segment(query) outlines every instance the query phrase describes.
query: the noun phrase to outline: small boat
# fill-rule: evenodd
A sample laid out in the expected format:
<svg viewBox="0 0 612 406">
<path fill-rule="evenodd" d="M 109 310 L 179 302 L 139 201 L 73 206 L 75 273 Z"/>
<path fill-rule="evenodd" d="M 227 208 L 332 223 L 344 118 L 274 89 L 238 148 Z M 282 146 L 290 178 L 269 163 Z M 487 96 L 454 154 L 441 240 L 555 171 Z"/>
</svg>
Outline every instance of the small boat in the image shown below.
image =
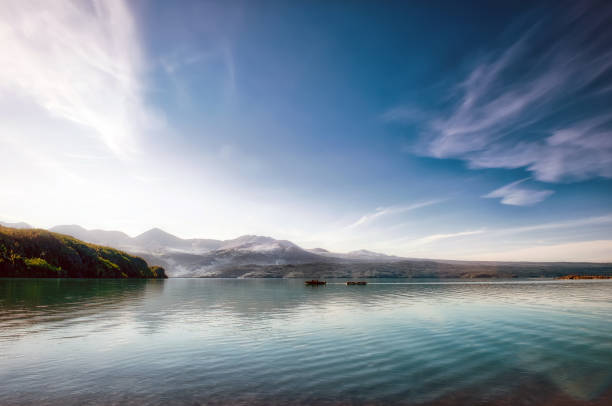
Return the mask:
<svg viewBox="0 0 612 406">
<path fill-rule="evenodd" d="M 304 281 L 305 285 L 313 286 L 322 285 L 326 285 L 326 281 L 314 280 L 310 280 L 308 281 Z"/>
<path fill-rule="evenodd" d="M 347 286 L 356 285 L 367 285 L 367 282 L 365 281 L 347 281 L 346 284 Z"/>
</svg>

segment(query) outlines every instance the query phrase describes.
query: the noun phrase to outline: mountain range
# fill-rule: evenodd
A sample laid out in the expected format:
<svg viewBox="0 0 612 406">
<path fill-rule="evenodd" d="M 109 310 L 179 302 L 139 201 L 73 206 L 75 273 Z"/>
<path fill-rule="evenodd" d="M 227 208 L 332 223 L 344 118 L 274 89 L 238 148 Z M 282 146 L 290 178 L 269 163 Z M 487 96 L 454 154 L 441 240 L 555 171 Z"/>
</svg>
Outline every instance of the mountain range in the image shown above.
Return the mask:
<svg viewBox="0 0 612 406">
<path fill-rule="evenodd" d="M 61 225 L 48 229 L 53 232 L 68 235 L 89 243 L 116 248 L 145 259 L 149 265 L 164 267 L 169 277 L 319 277 L 323 278 L 342 277 L 360 278 L 365 277 L 412 277 L 457 278 L 562 276 L 571 274 L 582 275 L 600 275 L 612 273 L 612 264 L 590 263 L 559 263 L 435 260 L 392 256 L 363 249 L 344 253 L 335 253 L 322 248 L 305 249 L 288 240 L 279 240 L 266 236 L 246 235 L 230 240 L 208 239 L 182 239 L 156 227 L 132 238 L 124 232 L 94 229 L 89 230 L 77 225 Z M 15 228 L 32 228 L 26 223 L 0 223 Z"/>
<path fill-rule="evenodd" d="M 267 236 L 245 235 L 231 240 L 201 239 L 182 239 L 155 227 L 133 238 L 121 231 L 89 230 L 77 225 L 62 225 L 50 228 L 50 231 L 68 235 L 90 243 L 108 246 L 126 251 L 143 257 L 151 264 L 165 267 L 171 276 L 205 276 L 216 275 L 219 270 L 238 266 L 255 265 L 279 265 L 319 263 L 336 263 L 372 261 L 392 262 L 402 260 L 401 258 L 364 250 L 355 251 L 347 253 L 333 253 L 320 248 L 310 250 L 304 249 L 287 240 L 277 240 Z"/>
<path fill-rule="evenodd" d="M 335 253 L 322 248 L 304 249 L 289 241 L 264 236 L 246 235 L 231 240 L 203 239 L 182 239 L 156 227 L 132 238 L 121 231 L 89 230 L 77 225 L 64 225 L 51 228 L 53 232 L 70 235 L 87 242 L 116 248 L 144 258 L 149 264 L 164 267 L 170 277 L 319 277 L 323 278 L 340 277 L 360 278 L 365 277 L 423 277 L 444 278 L 529 277 L 598 274 L 612 274 L 612 264 L 584 263 L 551 263 L 437 260 L 408 258 L 387 255 L 366 250 L 359 250 L 346 253 Z"/>
</svg>

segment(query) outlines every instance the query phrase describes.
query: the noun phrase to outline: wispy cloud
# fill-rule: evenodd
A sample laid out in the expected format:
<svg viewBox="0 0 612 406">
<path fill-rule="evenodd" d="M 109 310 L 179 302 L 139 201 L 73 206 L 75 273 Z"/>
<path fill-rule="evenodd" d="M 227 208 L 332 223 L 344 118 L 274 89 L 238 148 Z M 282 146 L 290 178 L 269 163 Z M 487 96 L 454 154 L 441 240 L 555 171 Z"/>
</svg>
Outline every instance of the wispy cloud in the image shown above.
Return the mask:
<svg viewBox="0 0 612 406">
<path fill-rule="evenodd" d="M 437 258 L 444 258 L 450 252 L 454 252 L 451 257 L 467 259 L 516 260 L 525 260 L 538 253 L 538 249 L 527 250 L 519 247 L 539 246 L 544 247 L 541 260 L 561 260 L 574 254 L 572 250 L 573 245 L 587 247 L 589 242 L 579 241 L 568 242 L 568 236 L 587 236 L 595 240 L 607 238 L 607 234 L 602 234 L 595 231 L 593 227 L 598 227 L 603 230 L 612 222 L 612 214 L 514 227 L 488 228 L 484 227 L 477 229 L 436 233 L 419 237 L 409 236 L 379 241 L 375 248 L 403 256 L 413 256 Z M 558 246 L 567 246 L 568 250 L 561 255 L 554 256 L 552 251 L 548 251 L 546 246 Z M 575 260 L 597 260 L 599 259 L 577 255 Z M 506 252 L 500 251 L 498 241 L 505 241 Z M 564 232 L 556 232 L 556 230 L 567 230 Z M 516 256 L 510 255 L 516 250 Z M 609 252 L 606 258 L 611 258 Z"/>
<path fill-rule="evenodd" d="M 362 226 L 371 223 L 376 220 L 383 217 L 394 215 L 406 212 L 425 207 L 439 203 L 443 201 L 443 199 L 437 199 L 417 203 L 409 205 L 384 207 L 378 208 L 372 213 L 369 213 L 361 217 L 356 221 L 345 228 L 354 228 Z"/>
<path fill-rule="evenodd" d="M 463 259 L 502 261 L 515 261 L 518 259 L 525 261 L 574 261 L 597 262 L 612 262 L 612 240 L 594 240 L 592 241 L 580 241 L 567 243 L 539 245 L 535 246 L 497 252 L 491 252 L 479 253 L 476 255 L 468 256 Z"/>
<path fill-rule="evenodd" d="M 514 227 L 490 230 L 490 232 L 498 234 L 515 234 L 529 232 L 550 230 L 568 228 L 577 228 L 594 225 L 604 225 L 612 223 L 612 214 L 607 215 L 583 218 L 565 221 L 544 223 L 527 226 Z"/>
<path fill-rule="evenodd" d="M 441 240 L 461 237 L 474 235 L 478 234 L 482 234 L 485 230 L 473 230 L 469 231 L 465 231 L 452 233 L 442 234 L 435 234 L 427 236 L 414 240 L 414 245 L 422 245 L 432 243 Z"/>
<path fill-rule="evenodd" d="M 89 1 L 75 1 L 61 0 L 52 2 L 8 0 L 0 4 L 0 41 L 3 45 L 0 55 L 0 93 L 5 99 L 11 97 L 28 100 L 51 116 L 81 125 L 83 136 L 94 136 L 101 140 L 116 156 L 123 156 L 137 150 L 139 138 L 143 131 L 159 126 L 162 122 L 144 103 L 143 54 L 137 27 L 127 3 L 121 0 Z"/>
<path fill-rule="evenodd" d="M 423 125 L 423 144 L 419 150 L 423 154 L 439 158 L 459 158 L 467 161 L 472 168 L 524 168 L 532 172 L 535 179 L 548 182 L 583 180 L 599 176 L 612 178 L 612 119 L 607 108 L 571 109 L 572 114 L 567 115 L 568 108 L 587 101 L 601 100 L 602 94 L 599 89 L 610 87 L 612 80 L 612 5 L 596 2 L 567 4 L 567 6 L 541 19 L 502 52 L 492 51 L 479 59 L 463 81 L 448 86 L 453 102 L 451 108 Z M 401 106 L 392 109 L 384 115 L 387 119 L 404 120 Z"/>
<path fill-rule="evenodd" d="M 555 192 L 551 190 L 538 190 L 521 186 L 521 185 L 530 178 L 526 178 L 511 183 L 493 191 L 483 196 L 485 198 L 500 198 L 502 204 L 520 206 L 529 206 L 541 202 Z"/>
</svg>

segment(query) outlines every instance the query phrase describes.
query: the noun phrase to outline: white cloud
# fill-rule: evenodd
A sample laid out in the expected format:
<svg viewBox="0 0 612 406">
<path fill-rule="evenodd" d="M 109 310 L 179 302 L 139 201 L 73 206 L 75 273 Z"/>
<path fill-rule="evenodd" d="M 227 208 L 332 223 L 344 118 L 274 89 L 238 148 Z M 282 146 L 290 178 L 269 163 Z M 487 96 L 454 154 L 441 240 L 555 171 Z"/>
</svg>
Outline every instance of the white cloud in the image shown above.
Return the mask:
<svg viewBox="0 0 612 406">
<path fill-rule="evenodd" d="M 484 228 L 453 232 L 444 232 L 421 236 L 406 236 L 392 239 L 370 240 L 369 248 L 396 255 L 409 257 L 481 260 L 527 260 L 533 256 L 537 250 L 526 252 L 530 256 L 521 256 L 519 250 L 532 246 L 549 246 L 567 244 L 578 244 L 587 239 L 596 240 L 608 239 L 609 233 L 605 232 L 607 226 L 612 223 L 612 214 L 514 227 L 490 228 Z M 552 250 L 545 248 L 541 257 L 548 261 L 556 261 Z M 563 258 L 575 253 L 578 260 L 588 261 L 588 257 L 582 256 L 581 252 L 568 250 Z M 510 253 L 516 251 L 517 255 L 513 257 Z M 563 229 L 567 230 L 563 232 L 554 232 Z M 600 254 L 597 258 L 604 258 Z"/>
<path fill-rule="evenodd" d="M 471 168 L 524 168 L 532 172 L 535 179 L 548 182 L 577 181 L 600 176 L 612 179 L 612 118 L 606 108 L 573 109 L 575 116 L 559 115 L 570 105 L 602 98 L 602 89 L 609 88 L 612 69 L 612 49 L 608 46 L 612 40 L 612 8 L 593 4 L 581 3 L 567 9 L 562 17 L 553 13 L 536 23 L 503 52 L 493 51 L 481 58 L 462 82 L 448 85 L 453 102 L 447 114 L 437 114 L 435 119 L 426 120 L 422 130 L 422 145 L 416 150 L 422 154 L 439 158 L 458 158 L 467 161 Z M 382 116 L 389 120 L 404 121 L 404 110 L 411 112 L 414 108 L 398 106 L 393 108 Z"/>
<path fill-rule="evenodd" d="M 155 177 L 161 171 L 145 141 L 151 130 L 159 129 L 160 119 L 145 103 L 144 56 L 136 22 L 126 2 L 117 0 L 99 1 L 82 1 L 60 0 L 51 2 L 34 0 L 21 1 L 7 0 L 0 3 L 0 103 L 0 172 L 11 174 L 3 179 L 5 190 L 0 193 L 0 209 L 9 216 L 30 221 L 35 225 L 48 226 L 63 222 L 74 222 L 102 228 L 106 225 L 120 227 L 128 222 L 143 221 L 139 217 L 156 214 L 142 209 L 155 192 L 138 177 L 139 172 Z"/>
<path fill-rule="evenodd" d="M 502 203 L 507 205 L 524 206 L 533 205 L 542 201 L 555 192 L 551 190 L 537 190 L 519 186 L 529 178 L 525 179 L 519 180 L 511 183 L 493 191 L 482 197 L 487 198 L 500 198 Z"/>
<path fill-rule="evenodd" d="M 409 205 L 399 206 L 394 206 L 377 208 L 373 213 L 369 213 L 361 217 L 356 221 L 345 228 L 354 228 L 368 224 L 382 217 L 384 217 L 398 214 L 429 206 L 442 202 L 443 200 L 438 199 L 436 200 L 431 200 L 413 204 Z"/>
<path fill-rule="evenodd" d="M 0 41 L 3 45 L 0 55 L 0 95 L 5 99 L 18 99 L 27 100 L 38 106 L 50 116 L 77 124 L 83 128 L 82 136 L 95 136 L 117 156 L 124 156 L 138 150 L 138 143 L 143 131 L 159 125 L 160 121 L 144 104 L 143 66 L 143 54 L 138 31 L 131 13 L 126 3 L 120 0 L 93 1 L 38 1 L 6 0 L 0 6 Z M 18 134 L 4 132 L 3 137 L 18 137 Z"/>
<path fill-rule="evenodd" d="M 566 221 L 538 224 L 527 226 L 513 227 L 494 230 L 490 232 L 501 234 L 512 234 L 556 229 L 565 228 L 576 228 L 593 225 L 602 225 L 612 223 L 612 214 L 608 214 L 608 215 L 584 218 Z"/>
<path fill-rule="evenodd" d="M 485 231 L 483 230 L 473 230 L 471 231 L 465 231 L 452 233 L 442 234 L 435 234 L 423 237 L 415 240 L 415 245 L 422 245 L 432 243 L 441 240 L 466 236 L 481 234 Z"/>
</svg>

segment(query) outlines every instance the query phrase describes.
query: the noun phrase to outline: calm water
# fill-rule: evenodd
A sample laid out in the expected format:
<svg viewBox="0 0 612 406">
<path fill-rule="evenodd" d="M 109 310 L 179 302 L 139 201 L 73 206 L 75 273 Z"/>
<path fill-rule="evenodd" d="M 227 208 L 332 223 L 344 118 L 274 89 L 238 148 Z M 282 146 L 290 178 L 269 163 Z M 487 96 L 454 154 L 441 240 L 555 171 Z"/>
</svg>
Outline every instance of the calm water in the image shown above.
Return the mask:
<svg viewBox="0 0 612 406">
<path fill-rule="evenodd" d="M 81 404 L 267 404 L 411 404 L 596 405 L 612 404 L 612 281 L 542 281 L 427 283 L 372 283 L 364 287 L 329 284 L 325 287 L 305 287 L 301 280 L 222 280 L 176 279 L 161 281 L 32 280 L 0 279 L 0 404 L 64 405 Z"/>
</svg>

